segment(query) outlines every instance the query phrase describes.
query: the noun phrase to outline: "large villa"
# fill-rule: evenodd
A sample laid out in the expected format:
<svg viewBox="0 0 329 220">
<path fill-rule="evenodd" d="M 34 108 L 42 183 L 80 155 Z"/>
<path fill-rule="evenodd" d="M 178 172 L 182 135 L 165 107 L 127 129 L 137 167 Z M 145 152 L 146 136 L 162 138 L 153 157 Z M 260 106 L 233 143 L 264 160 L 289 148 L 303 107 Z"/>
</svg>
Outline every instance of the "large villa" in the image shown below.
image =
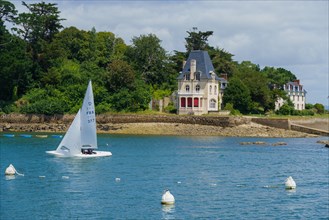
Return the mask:
<svg viewBox="0 0 329 220">
<path fill-rule="evenodd" d="M 211 60 L 207 51 L 195 50 L 190 52 L 188 59 L 183 65 L 183 69 L 180 73 L 177 79 L 178 83 L 178 89 L 176 99 L 177 114 L 189 114 L 198 115 L 207 114 L 213 112 L 218 112 L 223 109 L 223 99 L 224 91 L 228 84 L 227 75 L 225 74 L 218 75 L 215 71 Z M 306 92 L 303 88 L 303 85 L 300 84 L 300 80 L 294 80 L 296 81 L 286 83 L 283 87 L 283 89 L 294 105 L 294 109 L 299 110 L 304 110 L 306 101 Z M 284 103 L 284 99 L 280 98 L 275 102 L 275 110 L 278 110 Z"/>
<path fill-rule="evenodd" d="M 227 85 L 227 78 L 224 74 L 221 78 L 215 73 L 213 65 L 207 51 L 194 50 L 190 52 L 189 56 L 186 62 L 184 62 L 183 69 L 178 78 L 177 106 L 178 114 L 192 114 L 197 115 L 206 114 L 212 112 L 217 112 L 221 109 L 222 103 L 222 99 L 225 89 Z"/>
</svg>

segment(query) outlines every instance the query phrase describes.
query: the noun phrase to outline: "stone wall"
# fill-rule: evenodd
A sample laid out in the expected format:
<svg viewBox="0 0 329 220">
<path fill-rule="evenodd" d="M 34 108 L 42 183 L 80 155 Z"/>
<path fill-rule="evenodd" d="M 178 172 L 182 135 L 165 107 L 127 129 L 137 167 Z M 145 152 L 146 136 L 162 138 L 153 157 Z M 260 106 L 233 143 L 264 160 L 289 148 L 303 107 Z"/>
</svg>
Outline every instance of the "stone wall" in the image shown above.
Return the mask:
<svg viewBox="0 0 329 220">
<path fill-rule="evenodd" d="M 126 114 L 128 115 L 97 115 L 97 122 L 102 124 L 103 123 L 148 123 L 154 122 L 165 123 L 175 123 L 192 124 L 209 125 L 213 125 L 223 127 L 232 127 L 243 124 L 250 123 L 250 119 L 245 118 L 241 117 L 229 117 L 197 116 L 189 116 L 167 115 L 132 115 Z"/>
<path fill-rule="evenodd" d="M 289 130 L 290 128 L 290 124 L 288 119 L 282 119 L 264 118 L 252 118 L 251 120 L 252 122 L 267 126 L 278 128 Z"/>
<path fill-rule="evenodd" d="M 324 136 L 329 136 L 329 131 L 317 129 L 304 126 L 295 124 L 291 124 L 291 130 L 307 133 L 312 134 Z"/>
<path fill-rule="evenodd" d="M 211 125 L 223 127 L 233 127 L 239 125 L 246 124 L 250 123 L 250 119 L 242 117 L 204 116 L 189 116 L 167 115 L 148 115 L 126 114 L 102 114 L 96 116 L 97 119 L 97 123 L 102 124 L 115 123 L 149 123 L 153 122 L 166 123 L 177 123 L 190 124 Z M 24 124 L 68 124 L 72 122 L 74 118 L 74 115 L 61 115 L 49 116 L 33 114 L 4 114 L 0 116 L 0 123 L 3 124 L 9 123 Z"/>
</svg>

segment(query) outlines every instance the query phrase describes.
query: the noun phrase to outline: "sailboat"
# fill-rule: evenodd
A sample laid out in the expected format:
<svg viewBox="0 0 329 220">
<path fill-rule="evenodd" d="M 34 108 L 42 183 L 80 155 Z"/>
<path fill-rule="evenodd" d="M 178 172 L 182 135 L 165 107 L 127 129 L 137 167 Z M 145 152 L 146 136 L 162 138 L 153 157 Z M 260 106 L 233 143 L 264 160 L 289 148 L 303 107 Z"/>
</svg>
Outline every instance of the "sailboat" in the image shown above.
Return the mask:
<svg viewBox="0 0 329 220">
<path fill-rule="evenodd" d="M 59 145 L 55 151 L 46 151 L 46 153 L 62 157 L 83 157 L 81 158 L 98 157 L 110 156 L 113 154 L 108 151 L 96 151 L 97 147 L 96 121 L 95 111 L 94 100 L 91 81 L 89 81 L 85 96 L 83 102 L 82 106 L 79 110 L 74 119 Z"/>
</svg>

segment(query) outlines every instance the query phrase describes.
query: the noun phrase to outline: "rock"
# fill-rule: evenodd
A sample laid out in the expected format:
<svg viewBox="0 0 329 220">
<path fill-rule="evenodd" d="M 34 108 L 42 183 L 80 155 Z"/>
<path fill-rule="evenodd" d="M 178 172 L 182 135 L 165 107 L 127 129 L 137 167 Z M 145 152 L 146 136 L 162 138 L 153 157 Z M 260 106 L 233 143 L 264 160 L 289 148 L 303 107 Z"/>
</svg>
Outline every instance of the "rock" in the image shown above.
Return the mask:
<svg viewBox="0 0 329 220">
<path fill-rule="evenodd" d="M 319 140 L 315 143 L 326 144 L 328 144 L 329 146 L 329 140 Z"/>
<path fill-rule="evenodd" d="M 272 146 L 278 146 L 287 145 L 287 143 L 285 142 L 275 142 L 277 143 L 273 143 Z"/>
<path fill-rule="evenodd" d="M 255 145 L 266 145 L 266 142 L 260 141 L 257 141 L 252 143 Z"/>
<path fill-rule="evenodd" d="M 240 145 L 252 145 L 254 143 L 250 142 L 240 142 Z"/>
</svg>

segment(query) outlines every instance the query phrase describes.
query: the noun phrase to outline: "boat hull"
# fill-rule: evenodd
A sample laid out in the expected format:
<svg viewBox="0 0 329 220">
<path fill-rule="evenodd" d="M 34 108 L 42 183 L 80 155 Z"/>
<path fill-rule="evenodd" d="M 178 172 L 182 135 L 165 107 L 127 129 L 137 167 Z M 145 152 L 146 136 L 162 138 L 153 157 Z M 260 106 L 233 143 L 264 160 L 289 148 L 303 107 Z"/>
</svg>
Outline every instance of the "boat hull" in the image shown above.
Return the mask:
<svg viewBox="0 0 329 220">
<path fill-rule="evenodd" d="M 108 151 L 94 151 L 93 150 L 94 154 L 82 154 L 82 153 L 74 155 L 69 155 L 60 153 L 56 151 L 46 151 L 46 153 L 54 155 L 60 157 L 71 157 L 84 158 L 88 158 L 103 157 L 112 156 L 112 153 Z"/>
</svg>

